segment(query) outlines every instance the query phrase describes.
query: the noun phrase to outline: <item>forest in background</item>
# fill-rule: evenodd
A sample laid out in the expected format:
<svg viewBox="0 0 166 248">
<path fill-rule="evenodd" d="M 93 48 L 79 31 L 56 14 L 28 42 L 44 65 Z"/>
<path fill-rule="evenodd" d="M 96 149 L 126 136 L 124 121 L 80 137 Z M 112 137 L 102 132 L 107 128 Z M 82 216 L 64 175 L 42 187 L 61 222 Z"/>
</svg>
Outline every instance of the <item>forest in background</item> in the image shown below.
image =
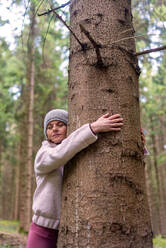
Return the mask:
<svg viewBox="0 0 166 248">
<path fill-rule="evenodd" d="M 22 6 L 25 10 L 24 14 L 29 22 L 23 22 L 21 35 L 14 37 L 15 41 L 15 46 L 11 48 L 9 43 L 4 38 L 0 37 L 0 139 L 0 219 L 4 219 L 11 220 L 15 219 L 20 221 L 20 230 L 27 231 L 29 226 L 31 213 L 32 195 L 35 185 L 33 171 L 33 159 L 43 139 L 43 118 L 46 112 L 53 108 L 63 108 L 67 109 L 67 94 L 68 90 L 67 81 L 67 71 L 69 40 L 69 32 L 59 20 L 52 14 L 42 16 L 38 17 L 37 13 L 41 13 L 47 10 L 50 6 L 43 1 L 28 1 L 25 7 L 25 1 L 11 1 L 10 12 L 14 5 Z M 139 79 L 140 91 L 141 123 L 145 133 L 148 148 L 150 156 L 146 157 L 146 173 L 147 189 L 152 221 L 153 231 L 155 235 L 161 234 L 162 236 L 166 236 L 166 220 L 165 216 L 166 210 L 166 123 L 166 104 L 165 100 L 166 84 L 165 80 L 166 76 L 166 55 L 164 51 L 139 56 L 139 63 L 141 70 L 140 81 Z M 135 39 L 137 47 L 137 52 L 148 49 L 165 45 L 166 39 L 166 5 L 165 1 L 157 0 L 132 0 L 133 14 L 133 19 L 135 30 Z M 58 11 L 68 23 L 69 19 L 68 7 Z M 6 20 L 0 19 L 0 25 L 3 26 L 9 21 L 6 16 Z M 58 6 L 57 1 L 51 1 L 53 6 Z"/>
</svg>

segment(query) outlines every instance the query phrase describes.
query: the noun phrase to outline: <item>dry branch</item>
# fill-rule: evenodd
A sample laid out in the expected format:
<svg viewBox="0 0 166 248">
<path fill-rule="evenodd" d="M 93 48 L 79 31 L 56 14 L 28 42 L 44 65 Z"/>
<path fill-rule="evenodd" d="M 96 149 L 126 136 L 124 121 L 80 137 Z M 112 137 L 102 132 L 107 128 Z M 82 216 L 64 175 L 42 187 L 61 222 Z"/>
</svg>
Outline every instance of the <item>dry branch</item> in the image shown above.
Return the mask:
<svg viewBox="0 0 166 248">
<path fill-rule="evenodd" d="M 166 45 L 156 48 L 152 49 L 150 49 L 140 52 L 134 54 L 135 56 L 139 56 L 150 53 L 159 51 L 164 50 L 166 49 Z"/>
<path fill-rule="evenodd" d="M 103 66 L 104 65 L 102 59 L 100 52 L 101 45 L 97 44 L 95 40 L 94 40 L 90 34 L 84 27 L 81 23 L 80 26 L 81 31 L 86 35 L 86 36 L 92 44 L 95 49 L 97 57 L 97 65 Z"/>
<path fill-rule="evenodd" d="M 59 14 L 56 13 L 56 10 L 63 8 L 71 3 L 71 1 L 66 2 L 68 3 L 62 4 L 62 5 L 55 8 L 51 9 L 46 12 L 37 15 L 40 16 L 46 15 L 48 14 L 52 12 L 53 12 L 60 21 L 64 24 L 74 37 L 80 45 L 81 46 L 83 50 L 85 50 L 85 46 L 77 37 L 70 27 L 62 18 Z M 88 31 L 80 24 L 81 31 L 85 34 L 92 44 L 95 49 L 97 55 L 98 63 L 98 64 L 103 65 L 102 56 L 101 58 L 100 50 L 101 46 L 96 43 Z M 141 52 L 135 53 L 134 54 L 135 56 L 139 56 L 150 53 L 159 51 L 164 50 L 166 49 L 166 44 L 165 46 L 157 47 L 159 48 L 149 49 Z M 129 39 L 134 39 L 145 35 L 139 35 L 137 36 L 128 37 L 112 42 L 114 43 L 109 44 L 109 46 L 110 46 L 116 43 Z M 128 31 L 131 29 L 127 30 Z"/>
<path fill-rule="evenodd" d="M 82 48 L 83 50 L 84 48 L 84 46 L 77 37 L 70 27 L 62 18 L 59 14 L 58 15 L 54 9 L 52 9 L 53 12 L 60 21 L 64 24 L 74 37 L 80 45 Z"/>
<path fill-rule="evenodd" d="M 53 9 L 51 9 L 43 13 L 37 15 L 40 16 L 41 16 L 49 14 L 54 11 L 59 10 L 57 9 L 63 8 L 70 4 L 70 1 L 66 2 L 68 3 L 62 4 L 62 5 L 57 7 Z"/>
</svg>

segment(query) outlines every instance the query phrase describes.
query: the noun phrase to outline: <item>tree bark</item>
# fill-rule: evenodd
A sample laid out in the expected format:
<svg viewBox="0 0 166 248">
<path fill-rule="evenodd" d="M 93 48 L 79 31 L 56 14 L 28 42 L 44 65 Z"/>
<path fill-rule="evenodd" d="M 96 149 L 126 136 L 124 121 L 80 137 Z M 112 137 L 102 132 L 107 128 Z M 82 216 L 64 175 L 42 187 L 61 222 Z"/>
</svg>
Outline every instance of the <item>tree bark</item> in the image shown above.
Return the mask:
<svg viewBox="0 0 166 248">
<path fill-rule="evenodd" d="M 27 205 L 27 222 L 25 228 L 28 232 L 32 219 L 32 196 L 33 192 L 32 188 L 33 182 L 33 135 L 34 123 L 33 119 L 34 99 L 34 95 L 35 75 L 35 63 L 34 59 L 35 47 L 35 26 L 36 20 L 35 5 L 32 3 L 30 15 L 31 24 L 30 22 L 30 31 L 28 49 L 28 54 L 29 60 L 27 72 L 27 76 L 28 82 L 27 82 L 29 90 L 28 107 L 28 127 L 27 156 L 27 164 L 26 162 L 27 168 L 27 199 L 26 197 Z"/>
<path fill-rule="evenodd" d="M 20 145 L 21 143 L 19 142 L 17 149 L 17 161 L 15 175 L 15 197 L 14 212 L 14 219 L 17 220 L 19 219 L 20 205 L 20 156 L 21 152 L 20 154 L 21 149 Z"/>
<path fill-rule="evenodd" d="M 22 182 L 21 197 L 20 221 L 20 229 L 28 233 L 32 218 L 32 206 L 33 184 L 33 127 L 34 129 L 33 123 L 33 119 L 34 97 L 35 71 L 35 63 L 34 59 L 35 47 L 35 36 L 36 38 L 35 30 L 36 18 L 35 5 L 32 1 L 30 9 L 30 16 L 29 37 L 27 47 L 27 58 L 28 56 L 27 65 L 27 80 L 25 88 L 23 91 L 23 97 L 25 97 L 25 103 L 24 122 L 26 133 L 25 130 L 23 135 L 21 132 L 21 135 L 26 137 L 25 141 L 24 137 L 20 137 L 24 143 L 21 148 L 22 149 L 21 156 L 21 163 L 24 168 L 24 170 L 21 169 L 20 176 L 25 178 L 25 182 Z"/>
<path fill-rule="evenodd" d="M 160 213 L 161 217 L 160 215 L 161 222 L 160 220 L 161 224 L 161 233 L 159 233 L 163 236 L 161 237 L 166 237 L 166 220 L 165 216 L 166 210 L 166 195 L 165 191 L 166 185 L 165 180 L 166 176 L 164 168 L 165 166 L 165 164 L 161 164 L 160 169 L 159 177 L 160 181 Z"/>
<path fill-rule="evenodd" d="M 161 211 L 160 207 L 161 201 L 160 188 L 160 184 L 159 173 L 157 159 L 157 148 L 155 134 L 154 135 L 155 131 L 154 128 L 153 119 L 154 118 L 150 117 L 151 127 L 152 132 L 151 135 L 152 144 L 153 158 L 153 163 L 155 175 L 156 185 L 156 197 L 155 201 L 156 205 L 156 210 L 158 214 L 158 223 L 159 231 L 158 229 L 159 233 L 157 234 L 161 234 Z"/>
<path fill-rule="evenodd" d="M 137 58 L 131 55 L 131 51 L 135 52 L 135 46 L 134 39 L 127 40 L 123 38 L 133 35 L 131 4 L 129 0 L 114 1 L 102 0 L 81 0 L 77 1 L 73 0 L 70 7 L 71 22 L 71 26 L 78 38 L 83 44 L 83 49 L 71 35 L 70 44 L 69 79 L 69 133 L 87 122 L 91 122 L 95 120 L 103 114 L 107 112 L 111 114 L 121 113 L 124 120 L 124 126 L 122 131 L 118 133 L 113 132 L 104 134 L 100 134 L 97 142 L 81 152 L 67 165 L 65 169 L 61 216 L 60 232 L 58 244 L 58 248 L 89 247 L 101 248 L 130 247 L 137 248 L 144 247 L 148 248 L 152 247 L 152 235 L 149 210 L 147 200 L 145 184 L 145 175 L 143 159 L 143 149 L 140 136 L 140 121 L 139 104 L 138 77 L 140 72 L 137 61 Z M 116 43 L 117 40 L 123 41 Z"/>
<path fill-rule="evenodd" d="M 20 219 L 19 226 L 19 230 L 21 231 L 25 231 L 26 215 L 26 173 L 26 168 L 25 164 L 27 153 L 27 122 L 26 117 L 27 117 L 24 106 L 22 104 L 23 108 L 21 109 L 20 118 L 19 128 L 20 140 L 20 145 L 19 143 L 20 148 L 19 152 L 20 152 L 19 168 L 20 172 L 19 179 L 19 190 L 20 188 L 19 197 L 19 221 Z M 21 96 L 22 102 L 26 101 L 25 100 L 25 90 L 23 90 Z"/>
<path fill-rule="evenodd" d="M 166 176 L 164 168 L 166 163 L 159 160 L 159 166 L 158 171 L 159 175 L 159 179 L 160 185 L 159 183 L 160 191 L 160 205 L 159 203 L 160 209 L 160 218 L 161 228 L 161 232 L 160 234 L 164 237 L 166 237 L 166 220 L 165 216 L 166 210 L 166 194 L 165 190 L 166 186 L 166 182 L 165 180 Z M 158 155 L 162 156 L 161 157 L 165 156 L 164 145 L 164 126 L 165 126 L 163 121 L 162 118 L 163 117 L 159 117 L 160 124 L 159 127 L 160 133 L 159 131 L 158 138 Z"/>
</svg>

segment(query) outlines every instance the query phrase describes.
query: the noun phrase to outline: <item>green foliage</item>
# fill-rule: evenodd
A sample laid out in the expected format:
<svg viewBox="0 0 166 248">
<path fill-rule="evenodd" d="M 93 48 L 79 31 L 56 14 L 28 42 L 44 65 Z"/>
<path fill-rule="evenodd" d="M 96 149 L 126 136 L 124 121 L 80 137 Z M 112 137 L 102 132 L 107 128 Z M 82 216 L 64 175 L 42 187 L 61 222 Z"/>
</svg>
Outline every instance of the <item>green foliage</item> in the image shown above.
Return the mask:
<svg viewBox="0 0 166 248">
<path fill-rule="evenodd" d="M 0 220 L 0 231 L 3 232 L 14 233 L 18 233 L 19 222 L 14 220 L 11 221 L 7 220 Z"/>
<path fill-rule="evenodd" d="M 10 220 L 0 220 L 0 232 L 2 232 L 10 234 L 18 234 L 19 226 L 19 222 L 14 220 L 8 221 Z M 11 248 L 14 246 L 12 245 L 7 244 L 10 240 L 10 238 L 8 238 L 9 241 L 7 242 L 6 240 L 6 244 L 0 245 L 0 248 Z M 22 248 L 22 245 L 16 247 L 20 248 L 18 247 Z"/>
<path fill-rule="evenodd" d="M 5 245 L 0 245 L 0 248 L 12 248 L 12 246 L 8 245 L 3 244 Z"/>
<path fill-rule="evenodd" d="M 0 202 L 2 202 L 2 198 L 5 193 L 2 186 L 5 185 L 7 174 L 9 174 L 9 169 L 6 164 L 10 167 L 10 173 L 12 174 L 8 187 L 11 187 L 10 193 L 15 188 L 16 172 L 16 168 L 19 164 L 18 157 L 18 149 L 21 137 L 20 134 L 20 128 L 26 127 L 27 123 L 24 123 L 25 107 L 26 97 L 28 89 L 24 90 L 28 80 L 27 73 L 28 50 L 27 47 L 29 32 L 29 26 L 23 23 L 21 37 L 15 37 L 15 47 L 11 50 L 5 40 L 0 37 L 0 138 L 1 142 L 0 147 Z M 53 17 L 48 30 L 49 16 L 37 17 L 36 15 L 36 28 L 35 51 L 35 88 L 34 117 L 35 121 L 34 126 L 34 155 L 36 152 L 36 147 L 39 147 L 43 138 L 43 117 L 47 111 L 53 108 L 63 108 L 67 109 L 67 72 L 68 50 L 68 34 L 57 20 Z M 44 1 L 39 3 L 39 1 L 33 0 L 33 2 L 36 6 L 36 11 L 41 12 L 45 11 L 49 8 L 49 4 Z M 12 2 L 27 8 L 25 12 L 29 19 L 29 10 L 30 4 L 24 6 L 25 2 L 20 0 Z M 4 204 L 12 210 L 13 202 L 12 197 L 9 197 Z M 2 206 L 0 206 L 0 217 L 2 217 Z M 52 4 L 57 5 L 55 0 Z M 5 23 L 0 22 L 0 26 Z M 6 211 L 10 213 L 10 217 L 12 211 Z"/>
<path fill-rule="evenodd" d="M 163 166 L 161 165 L 165 166 L 166 162 L 166 153 L 165 152 L 162 152 L 157 156 L 157 160 L 160 167 L 160 165 Z"/>
<path fill-rule="evenodd" d="M 166 248 L 166 238 L 162 238 L 161 236 L 158 236 L 153 239 L 153 243 L 155 248 Z"/>
</svg>

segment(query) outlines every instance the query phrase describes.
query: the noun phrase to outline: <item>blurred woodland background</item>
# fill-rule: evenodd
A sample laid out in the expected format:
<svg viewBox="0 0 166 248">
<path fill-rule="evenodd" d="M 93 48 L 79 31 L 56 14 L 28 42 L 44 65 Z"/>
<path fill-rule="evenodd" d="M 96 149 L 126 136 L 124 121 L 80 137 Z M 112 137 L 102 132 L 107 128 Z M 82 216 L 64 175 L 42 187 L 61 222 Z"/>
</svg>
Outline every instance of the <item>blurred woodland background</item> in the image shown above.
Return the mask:
<svg viewBox="0 0 166 248">
<path fill-rule="evenodd" d="M 31 213 L 32 195 L 35 185 L 33 171 L 33 159 L 43 139 L 43 118 L 46 112 L 53 108 L 62 108 L 67 109 L 68 77 L 67 73 L 69 42 L 69 32 L 60 20 L 55 18 L 54 14 L 44 15 L 39 17 L 38 14 L 47 11 L 51 5 L 46 1 L 41 1 L 33 0 L 29 1 L 15 0 L 9 0 L 7 5 L 8 11 L 13 12 L 15 8 L 19 9 L 18 19 L 22 17 L 21 26 L 15 28 L 22 30 L 19 32 L 13 31 L 13 38 L 12 43 L 5 35 L 8 25 L 13 25 L 10 19 L 1 12 L 0 17 L 0 24 L 1 28 L 0 37 L 0 204 L 0 219 L 11 220 L 19 220 L 19 229 L 27 233 L 29 226 Z M 166 102 L 165 98 L 166 88 L 166 51 L 162 51 L 139 56 L 139 64 L 142 72 L 139 79 L 140 93 L 141 121 L 145 134 L 148 148 L 150 155 L 146 157 L 146 164 L 145 168 L 146 172 L 147 190 L 150 208 L 153 231 L 155 236 L 158 235 L 166 236 Z M 133 0 L 132 4 L 137 52 L 148 49 L 165 45 L 166 41 L 166 4 L 165 0 Z M 67 5 L 66 7 L 57 11 L 64 18 L 68 24 L 69 20 L 69 9 Z M 52 0 L 50 2 L 55 7 L 62 3 Z M 4 4 L 0 2 L 0 9 Z"/>
</svg>

